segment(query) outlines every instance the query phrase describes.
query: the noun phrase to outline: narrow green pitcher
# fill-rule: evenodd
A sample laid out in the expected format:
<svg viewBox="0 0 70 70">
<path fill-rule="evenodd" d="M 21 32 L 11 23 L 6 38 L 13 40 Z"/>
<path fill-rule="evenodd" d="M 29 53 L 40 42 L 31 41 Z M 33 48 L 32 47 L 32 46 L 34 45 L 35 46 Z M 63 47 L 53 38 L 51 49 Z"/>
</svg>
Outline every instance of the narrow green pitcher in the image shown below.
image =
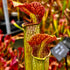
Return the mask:
<svg viewBox="0 0 70 70">
<path fill-rule="evenodd" d="M 25 70 L 31 70 L 31 65 L 32 67 L 31 62 L 31 48 L 27 41 L 31 38 L 32 35 L 40 33 L 40 24 L 34 24 L 30 25 L 24 26 L 24 47 L 25 59 Z"/>
</svg>

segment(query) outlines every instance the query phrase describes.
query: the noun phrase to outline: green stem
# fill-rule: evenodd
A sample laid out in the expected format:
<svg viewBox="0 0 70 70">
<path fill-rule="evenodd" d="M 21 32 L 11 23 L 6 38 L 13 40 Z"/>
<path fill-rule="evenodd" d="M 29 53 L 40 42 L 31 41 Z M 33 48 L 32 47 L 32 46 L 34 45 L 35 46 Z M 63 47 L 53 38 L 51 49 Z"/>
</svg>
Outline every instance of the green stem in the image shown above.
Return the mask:
<svg viewBox="0 0 70 70">
<path fill-rule="evenodd" d="M 70 38 L 70 30 L 68 29 L 67 28 L 67 32 Z"/>
<path fill-rule="evenodd" d="M 64 21 L 63 24 L 61 28 L 61 33 L 63 33 L 64 27 Z"/>
<path fill-rule="evenodd" d="M 70 0 L 69 1 L 69 10 L 70 8 Z"/>
<path fill-rule="evenodd" d="M 25 30 L 17 24 L 15 22 L 13 25 L 23 31 Z"/>
<path fill-rule="evenodd" d="M 66 0 L 64 0 L 62 12 L 62 16 L 64 13 L 64 11 L 66 7 Z"/>
<path fill-rule="evenodd" d="M 58 36 L 59 33 L 58 32 L 57 20 L 55 19 L 53 19 L 54 24 L 54 28 L 56 32 L 57 36 Z"/>
</svg>

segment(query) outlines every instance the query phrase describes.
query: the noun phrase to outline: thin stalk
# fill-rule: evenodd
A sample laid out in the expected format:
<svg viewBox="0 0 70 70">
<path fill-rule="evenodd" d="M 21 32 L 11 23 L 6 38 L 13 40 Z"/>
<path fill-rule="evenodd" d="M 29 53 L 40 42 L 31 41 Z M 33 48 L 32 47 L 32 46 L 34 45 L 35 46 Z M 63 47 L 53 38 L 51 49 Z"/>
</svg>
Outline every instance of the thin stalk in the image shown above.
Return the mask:
<svg viewBox="0 0 70 70">
<path fill-rule="evenodd" d="M 64 13 L 64 11 L 66 7 L 66 0 L 64 0 L 62 12 L 62 16 Z"/>
<path fill-rule="evenodd" d="M 69 10 L 70 8 L 70 0 L 69 1 Z"/>
<path fill-rule="evenodd" d="M 63 33 L 64 27 L 64 22 L 61 24 L 63 24 L 61 28 L 61 33 Z"/>
<path fill-rule="evenodd" d="M 48 33 L 51 34 L 53 34 L 54 30 L 53 32 L 53 26 L 51 22 L 48 29 Z"/>
<path fill-rule="evenodd" d="M 11 22 L 15 27 L 16 27 L 23 31 L 25 30 L 17 24 L 16 23 L 13 19 Z"/>
<path fill-rule="evenodd" d="M 17 18 L 19 22 L 20 18 L 19 8 L 17 7 L 18 16 L 17 17 Z M 16 1 L 19 2 L 19 0 Z"/>
<path fill-rule="evenodd" d="M 63 34 L 65 34 L 67 30 L 65 27 Z"/>
<path fill-rule="evenodd" d="M 56 18 L 53 19 L 54 27 L 55 30 L 57 37 L 59 33 L 58 31 L 58 27 Z"/>
<path fill-rule="evenodd" d="M 70 38 L 70 31 L 68 27 L 67 32 Z"/>
<path fill-rule="evenodd" d="M 47 30 L 45 29 L 47 17 L 48 17 L 49 9 L 47 9 L 42 19 L 42 27 L 43 31 Z"/>
</svg>

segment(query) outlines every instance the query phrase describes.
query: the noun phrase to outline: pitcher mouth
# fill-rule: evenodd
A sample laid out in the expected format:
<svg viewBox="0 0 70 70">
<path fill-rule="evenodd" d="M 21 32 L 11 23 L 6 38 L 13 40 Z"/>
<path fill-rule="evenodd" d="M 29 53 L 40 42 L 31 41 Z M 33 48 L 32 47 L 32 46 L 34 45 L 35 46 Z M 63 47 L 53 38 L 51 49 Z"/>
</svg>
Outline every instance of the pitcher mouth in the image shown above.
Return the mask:
<svg viewBox="0 0 70 70">
<path fill-rule="evenodd" d="M 23 23 L 22 25 L 23 29 L 24 27 L 34 25 L 38 25 L 38 23 Z"/>
<path fill-rule="evenodd" d="M 32 57 L 38 60 L 44 60 L 49 57 L 50 57 L 51 53 L 51 50 L 48 55 L 43 58 L 38 57 L 34 56 L 33 56 L 32 52 L 31 55 Z"/>
</svg>

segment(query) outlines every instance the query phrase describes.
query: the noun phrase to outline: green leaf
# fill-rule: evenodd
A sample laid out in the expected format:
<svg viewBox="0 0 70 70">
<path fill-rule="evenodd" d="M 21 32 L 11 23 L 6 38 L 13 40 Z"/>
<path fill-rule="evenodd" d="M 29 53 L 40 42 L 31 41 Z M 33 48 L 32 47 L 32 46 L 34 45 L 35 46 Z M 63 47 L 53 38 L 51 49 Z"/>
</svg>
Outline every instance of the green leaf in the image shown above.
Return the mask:
<svg viewBox="0 0 70 70">
<path fill-rule="evenodd" d="M 70 8 L 70 0 L 69 1 L 69 10 Z"/>
<path fill-rule="evenodd" d="M 64 14 L 64 11 L 66 7 L 66 0 L 64 0 L 63 4 L 62 15 Z"/>
<path fill-rule="evenodd" d="M 67 32 L 70 38 L 70 30 L 68 29 L 67 28 Z"/>
</svg>

